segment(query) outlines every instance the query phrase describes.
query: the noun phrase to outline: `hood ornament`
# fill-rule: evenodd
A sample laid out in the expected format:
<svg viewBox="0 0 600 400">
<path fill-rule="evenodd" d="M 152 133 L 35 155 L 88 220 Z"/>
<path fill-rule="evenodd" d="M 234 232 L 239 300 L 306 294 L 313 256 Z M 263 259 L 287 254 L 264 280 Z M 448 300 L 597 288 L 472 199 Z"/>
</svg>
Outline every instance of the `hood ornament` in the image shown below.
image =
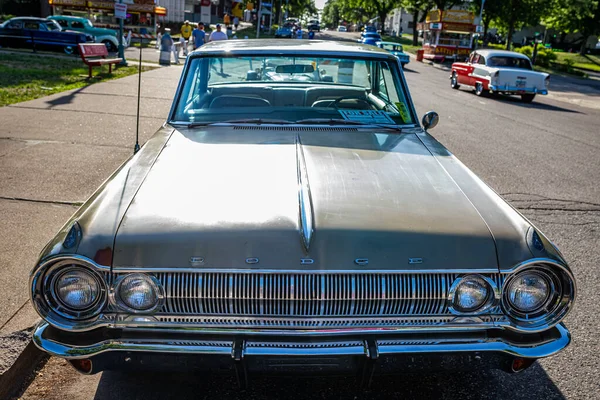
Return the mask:
<svg viewBox="0 0 600 400">
<path fill-rule="evenodd" d="M 299 215 L 299 220 L 301 240 L 305 250 L 308 252 L 314 230 L 314 218 L 307 171 L 302 146 L 299 135 L 296 135 L 296 142 L 297 173 L 298 181 Z"/>
</svg>

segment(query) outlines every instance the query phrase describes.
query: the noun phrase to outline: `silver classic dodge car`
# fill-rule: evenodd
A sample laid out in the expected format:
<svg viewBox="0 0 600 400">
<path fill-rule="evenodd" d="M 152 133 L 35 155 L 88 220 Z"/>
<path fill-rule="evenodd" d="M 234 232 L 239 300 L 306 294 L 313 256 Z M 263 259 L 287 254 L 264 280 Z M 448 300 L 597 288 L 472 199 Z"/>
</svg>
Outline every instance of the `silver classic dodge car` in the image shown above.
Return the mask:
<svg viewBox="0 0 600 400">
<path fill-rule="evenodd" d="M 426 132 L 438 122 L 436 113 L 426 113 L 420 125 L 397 57 L 370 45 L 319 41 L 246 41 L 213 42 L 192 53 L 187 59 L 168 121 L 89 198 L 44 249 L 30 279 L 31 300 L 43 320 L 35 330 L 34 341 L 41 350 L 66 359 L 83 374 L 104 370 L 150 368 L 223 371 L 236 375 L 242 386 L 253 373 L 356 373 L 366 385 L 373 375 L 406 371 L 489 367 L 517 373 L 539 358 L 554 355 L 570 343 L 570 334 L 561 322 L 572 307 L 577 290 L 572 274 L 559 250 L 535 227 Z"/>
</svg>

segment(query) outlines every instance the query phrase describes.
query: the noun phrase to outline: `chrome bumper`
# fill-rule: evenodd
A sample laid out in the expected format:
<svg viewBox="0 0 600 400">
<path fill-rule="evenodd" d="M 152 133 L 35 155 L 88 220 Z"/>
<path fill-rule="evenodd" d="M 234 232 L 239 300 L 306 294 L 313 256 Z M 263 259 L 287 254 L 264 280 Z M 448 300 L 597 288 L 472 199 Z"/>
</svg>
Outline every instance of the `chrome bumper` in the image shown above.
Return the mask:
<svg viewBox="0 0 600 400">
<path fill-rule="evenodd" d="M 413 336 L 403 335 L 388 336 L 383 334 L 358 338 L 337 338 L 333 340 L 305 341 L 291 337 L 276 341 L 265 338 L 231 338 L 227 339 L 194 337 L 190 338 L 166 337 L 157 332 L 143 331 L 144 335 L 136 335 L 134 331 L 129 331 L 127 337 L 114 338 L 95 341 L 79 341 L 73 344 L 73 337 L 84 338 L 88 335 L 84 333 L 66 333 L 72 339 L 64 341 L 60 334 L 65 333 L 49 326 L 45 321 L 36 326 L 33 336 L 33 341 L 38 348 L 54 356 L 69 359 L 77 359 L 90 358 L 108 352 L 132 352 L 207 355 L 232 355 L 238 347 L 245 356 L 353 356 L 360 355 L 370 357 L 388 354 L 409 354 L 456 353 L 460 352 L 477 353 L 489 352 L 506 354 L 513 357 L 530 358 L 536 359 L 554 355 L 568 345 L 571 339 L 569 331 L 561 324 L 545 332 L 528 336 L 527 340 L 516 340 L 505 337 L 483 334 L 475 336 L 468 333 L 442 336 L 443 332 L 436 335 Z"/>
<path fill-rule="evenodd" d="M 532 94 L 536 94 L 547 95 L 548 91 L 545 89 L 539 90 L 536 88 L 519 88 L 514 86 L 504 85 L 503 86 L 499 85 L 489 85 L 489 89 L 495 92 L 501 92 L 519 94 L 525 94 L 523 93 Z"/>
</svg>

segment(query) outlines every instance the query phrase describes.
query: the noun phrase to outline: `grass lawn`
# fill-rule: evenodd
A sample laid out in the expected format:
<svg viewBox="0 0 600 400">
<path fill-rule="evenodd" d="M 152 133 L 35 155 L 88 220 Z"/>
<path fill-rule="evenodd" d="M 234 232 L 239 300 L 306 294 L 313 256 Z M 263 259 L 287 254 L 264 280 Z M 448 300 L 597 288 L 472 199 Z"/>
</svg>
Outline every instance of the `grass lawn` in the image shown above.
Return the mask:
<svg viewBox="0 0 600 400">
<path fill-rule="evenodd" d="M 416 54 L 417 50 L 422 48 L 422 46 L 421 45 L 415 46 L 412 45 L 412 35 L 404 37 L 391 36 L 383 35 L 382 37 L 383 41 L 386 41 L 399 43 L 403 45 L 403 50 L 406 52 Z"/>
<path fill-rule="evenodd" d="M 578 53 L 556 52 L 557 58 L 556 62 L 560 64 L 566 64 L 565 61 L 569 59 L 573 62 L 573 67 L 577 68 L 581 68 L 588 69 L 594 71 L 600 72 L 600 55 L 586 55 L 582 56 Z"/>
<path fill-rule="evenodd" d="M 123 77 L 137 73 L 137 64 L 126 67 L 113 67 L 113 73 L 109 75 L 107 66 L 93 68 L 93 80 L 87 80 L 88 68 L 79 57 L 70 57 L 34 55 L 30 53 L 19 54 L 0 52 L 0 107 L 37 98 L 64 91 L 83 87 L 101 81 Z M 146 67 L 142 67 L 142 71 L 153 69 Z"/>
</svg>

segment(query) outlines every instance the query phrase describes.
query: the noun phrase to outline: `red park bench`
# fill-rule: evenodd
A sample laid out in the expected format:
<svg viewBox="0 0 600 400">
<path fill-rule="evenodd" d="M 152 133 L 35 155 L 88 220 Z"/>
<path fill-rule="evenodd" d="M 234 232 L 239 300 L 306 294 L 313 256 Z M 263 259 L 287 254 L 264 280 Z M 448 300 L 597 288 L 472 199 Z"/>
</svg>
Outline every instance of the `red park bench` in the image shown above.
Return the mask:
<svg viewBox="0 0 600 400">
<path fill-rule="evenodd" d="M 109 73 L 112 73 L 112 64 L 117 64 L 122 62 L 123 58 L 115 58 L 107 59 L 108 51 L 106 47 L 103 43 L 80 43 L 78 45 L 80 54 L 83 61 L 89 68 L 89 77 L 87 78 L 92 78 L 92 67 L 96 66 L 109 65 Z"/>
</svg>

